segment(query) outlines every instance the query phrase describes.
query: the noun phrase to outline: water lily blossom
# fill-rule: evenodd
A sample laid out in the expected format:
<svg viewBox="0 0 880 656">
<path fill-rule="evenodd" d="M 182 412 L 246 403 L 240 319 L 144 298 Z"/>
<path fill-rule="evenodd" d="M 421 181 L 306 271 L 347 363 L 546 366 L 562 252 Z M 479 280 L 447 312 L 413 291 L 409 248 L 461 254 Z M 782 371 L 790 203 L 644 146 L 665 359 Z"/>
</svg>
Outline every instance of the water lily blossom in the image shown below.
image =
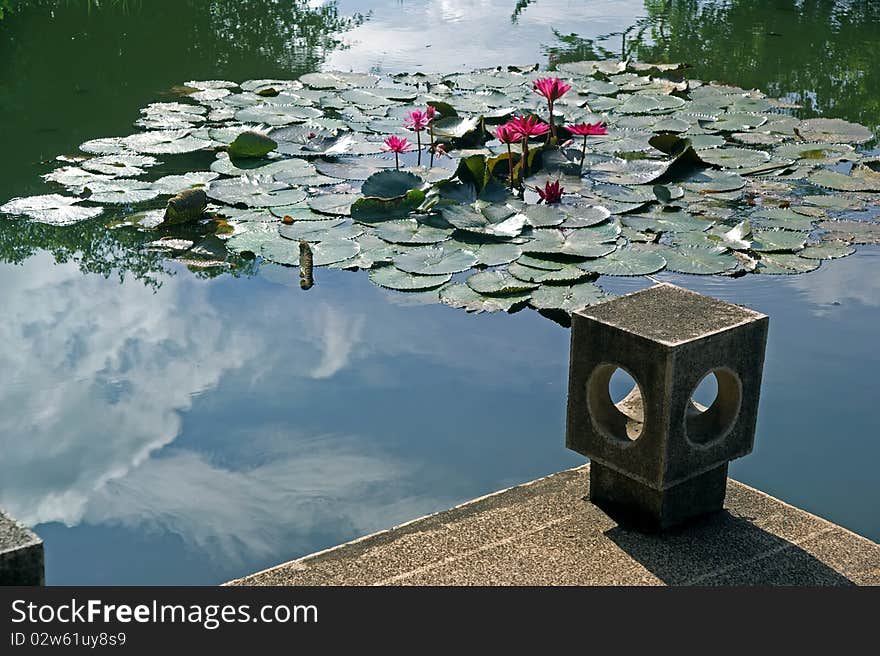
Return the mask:
<svg viewBox="0 0 880 656">
<path fill-rule="evenodd" d="M 433 146 L 429 147 L 430 155 L 430 166 L 433 167 L 435 152 L 434 143 L 435 145 L 434 122 L 437 112 L 436 108 L 430 105 L 426 106 L 425 115 L 428 119 L 429 125 L 430 142 Z"/>
<path fill-rule="evenodd" d="M 409 152 L 411 151 L 411 145 L 406 138 L 401 138 L 393 135 L 386 138 L 382 147 L 383 152 L 393 152 L 395 155 L 395 161 L 396 167 L 399 171 L 399 154 Z"/>
<path fill-rule="evenodd" d="M 550 132 L 551 128 L 545 123 L 535 116 L 530 115 L 528 116 L 514 116 L 507 124 L 512 130 L 519 134 L 522 145 L 522 154 L 521 175 L 524 180 L 526 173 L 528 166 L 528 138 L 541 136 Z"/>
<path fill-rule="evenodd" d="M 428 128 L 432 122 L 435 110 L 430 105 L 426 111 L 418 110 L 410 111 L 404 121 L 404 127 L 409 130 L 416 132 L 418 157 L 418 165 L 421 165 L 421 132 Z"/>
<path fill-rule="evenodd" d="M 414 131 L 418 133 L 426 129 L 430 123 L 432 119 L 427 113 L 420 110 L 415 110 L 408 113 L 407 117 L 404 120 L 404 126 L 406 129 Z"/>
<path fill-rule="evenodd" d="M 533 114 L 528 116 L 514 116 L 507 124 L 509 127 L 520 135 L 520 139 L 524 139 L 541 136 L 547 134 L 550 130 L 549 126 Z"/>
<path fill-rule="evenodd" d="M 582 168 L 585 159 L 587 140 L 587 136 L 598 136 L 607 134 L 606 124 L 600 121 L 595 123 L 591 123 L 571 124 L 566 126 L 566 129 L 573 135 L 583 136 L 583 143 L 581 163 Z"/>
<path fill-rule="evenodd" d="M 494 136 L 502 143 L 506 144 L 508 153 L 508 157 L 510 177 L 510 185 L 512 189 L 514 183 L 513 166 L 511 144 L 518 143 L 521 139 L 521 135 L 510 123 L 506 123 L 497 127 L 494 132 Z"/>
<path fill-rule="evenodd" d="M 559 99 L 568 91 L 572 88 L 571 85 L 561 80 L 557 77 L 551 78 L 547 77 L 536 80 L 533 84 L 534 91 L 547 99 L 548 105 L 550 131 L 554 140 L 556 137 L 556 129 L 553 115 L 554 105 L 555 101 Z"/>
<path fill-rule="evenodd" d="M 540 197 L 540 200 L 547 204 L 552 204 L 559 203 L 565 190 L 561 186 L 559 180 L 552 182 L 546 182 L 544 188 L 536 187 L 536 191 Z"/>
</svg>

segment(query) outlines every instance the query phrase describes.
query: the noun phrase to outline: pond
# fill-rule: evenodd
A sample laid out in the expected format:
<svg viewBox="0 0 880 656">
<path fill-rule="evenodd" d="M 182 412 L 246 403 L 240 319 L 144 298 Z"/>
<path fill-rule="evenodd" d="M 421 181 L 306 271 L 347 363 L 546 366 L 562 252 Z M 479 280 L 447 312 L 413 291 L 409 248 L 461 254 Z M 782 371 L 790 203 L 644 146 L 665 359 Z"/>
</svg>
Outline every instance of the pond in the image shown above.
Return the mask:
<svg viewBox="0 0 880 656">
<path fill-rule="evenodd" d="M 583 461 L 562 445 L 569 331 L 533 311 L 474 315 L 373 286 L 365 273 L 321 269 L 318 285 L 304 293 L 296 269 L 245 261 L 232 275 L 205 276 L 147 250 L 121 232 L 90 225 L 56 227 L 0 217 L 0 503 L 45 538 L 48 584 L 215 584 Z M 0 163 L 0 200 L 44 192 L 47 162 L 95 137 L 130 133 L 142 106 L 174 98 L 172 87 L 193 79 L 293 78 L 317 70 L 453 72 L 501 64 L 546 64 L 619 57 L 691 63 L 688 75 L 758 89 L 801 105 L 799 117 L 835 116 L 871 127 L 880 126 L 879 8 L 875 3 L 820 0 L 665 2 L 650 0 L 377 2 L 140 0 L 0 2 L 0 123 L 8 155 Z M 855 254 L 803 275 L 726 277 L 660 273 L 655 277 L 760 310 L 772 317 L 755 453 L 732 464 L 731 476 L 878 541 L 878 423 L 872 409 L 880 360 L 875 334 L 880 321 L 880 249 L 861 245 Z M 610 291 L 623 292 L 648 284 L 643 278 L 616 278 Z"/>
</svg>

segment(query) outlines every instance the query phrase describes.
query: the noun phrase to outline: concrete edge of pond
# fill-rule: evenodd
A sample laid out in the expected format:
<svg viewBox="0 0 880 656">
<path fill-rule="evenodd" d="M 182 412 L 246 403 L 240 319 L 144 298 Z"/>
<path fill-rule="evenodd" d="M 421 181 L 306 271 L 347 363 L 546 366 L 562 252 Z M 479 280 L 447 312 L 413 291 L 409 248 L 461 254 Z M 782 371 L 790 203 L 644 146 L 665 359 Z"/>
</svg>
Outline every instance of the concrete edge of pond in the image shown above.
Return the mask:
<svg viewBox="0 0 880 656">
<path fill-rule="evenodd" d="M 28 586 L 44 585 L 44 558 L 43 541 L 33 532 L 0 509 L 0 585 L 7 586 L 13 585 Z"/>
<path fill-rule="evenodd" d="M 733 585 L 880 585 L 880 544 L 729 478 L 724 510 L 671 532 L 649 535 L 623 529 L 585 498 L 589 488 L 589 464 L 481 497 L 470 502 L 229 582 L 225 585 Z"/>
</svg>

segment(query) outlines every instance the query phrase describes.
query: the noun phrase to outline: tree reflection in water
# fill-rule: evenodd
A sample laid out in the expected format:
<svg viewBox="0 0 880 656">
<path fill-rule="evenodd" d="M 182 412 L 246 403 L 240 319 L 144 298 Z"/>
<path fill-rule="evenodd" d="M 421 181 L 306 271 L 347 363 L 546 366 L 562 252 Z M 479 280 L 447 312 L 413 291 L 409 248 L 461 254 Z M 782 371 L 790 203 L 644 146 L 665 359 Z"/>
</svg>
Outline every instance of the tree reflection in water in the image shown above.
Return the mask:
<svg viewBox="0 0 880 656">
<path fill-rule="evenodd" d="M 556 30 L 557 43 L 544 49 L 551 63 L 602 58 L 632 58 L 648 62 L 684 62 L 693 66 L 690 76 L 727 82 L 746 88 L 758 88 L 772 96 L 785 98 L 801 104 L 803 116 L 826 115 L 840 117 L 875 128 L 880 124 L 880 68 L 875 63 L 880 55 L 880 3 L 853 0 L 644 0 L 645 16 L 623 31 L 590 40 Z"/>
</svg>

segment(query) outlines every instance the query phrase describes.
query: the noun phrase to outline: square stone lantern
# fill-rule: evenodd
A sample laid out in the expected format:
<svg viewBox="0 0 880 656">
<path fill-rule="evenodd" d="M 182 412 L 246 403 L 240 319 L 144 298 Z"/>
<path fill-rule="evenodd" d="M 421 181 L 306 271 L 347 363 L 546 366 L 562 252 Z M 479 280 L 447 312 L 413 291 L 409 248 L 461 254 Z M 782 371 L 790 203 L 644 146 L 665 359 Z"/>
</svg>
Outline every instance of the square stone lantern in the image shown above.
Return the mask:
<svg viewBox="0 0 880 656">
<path fill-rule="evenodd" d="M 567 412 L 566 447 L 590 458 L 590 500 L 624 525 L 647 531 L 663 530 L 705 514 L 723 509 L 729 461 L 752 452 L 769 319 L 766 315 L 669 284 L 660 284 L 574 313 L 572 317 L 570 374 Z M 610 378 L 619 367 L 637 382 L 629 396 L 614 404 L 609 389 Z M 704 377 L 715 375 L 718 395 L 708 408 L 694 402 L 692 396 Z"/>
</svg>

